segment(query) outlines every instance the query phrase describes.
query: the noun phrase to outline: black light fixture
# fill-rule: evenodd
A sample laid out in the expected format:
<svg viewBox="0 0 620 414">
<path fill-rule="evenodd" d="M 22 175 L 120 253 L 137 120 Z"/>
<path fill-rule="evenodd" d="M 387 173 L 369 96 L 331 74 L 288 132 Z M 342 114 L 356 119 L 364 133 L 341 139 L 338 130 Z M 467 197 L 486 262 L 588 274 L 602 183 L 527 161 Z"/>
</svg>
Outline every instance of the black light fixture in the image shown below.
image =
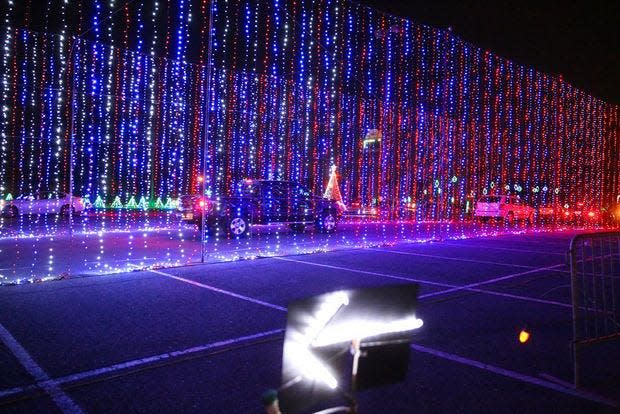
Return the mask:
<svg viewBox="0 0 620 414">
<path fill-rule="evenodd" d="M 283 353 L 282 384 L 278 393 L 283 413 L 292 414 L 311 409 L 338 404 L 331 408 L 325 409 L 320 413 L 357 412 L 355 393 L 368 388 L 404 380 L 408 370 L 411 336 L 413 331 L 421 327 L 423 323 L 415 314 L 419 287 L 416 283 L 393 286 L 336 291 L 292 302 L 288 307 L 287 325 Z"/>
</svg>

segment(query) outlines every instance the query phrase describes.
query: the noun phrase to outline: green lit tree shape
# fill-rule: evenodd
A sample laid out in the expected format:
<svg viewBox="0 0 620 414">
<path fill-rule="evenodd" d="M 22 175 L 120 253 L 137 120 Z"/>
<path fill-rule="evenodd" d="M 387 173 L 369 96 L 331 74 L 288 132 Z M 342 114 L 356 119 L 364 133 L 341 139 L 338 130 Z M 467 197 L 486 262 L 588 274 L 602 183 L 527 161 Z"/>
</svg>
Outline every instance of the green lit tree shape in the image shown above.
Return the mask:
<svg viewBox="0 0 620 414">
<path fill-rule="evenodd" d="M 154 208 L 157 209 L 163 209 L 164 207 L 164 205 L 161 199 L 161 197 L 158 197 L 155 202 Z"/>
<path fill-rule="evenodd" d="M 169 210 L 176 209 L 178 205 L 178 201 L 170 197 L 168 197 L 165 205 L 164 208 Z"/>
<path fill-rule="evenodd" d="M 82 199 L 83 204 L 86 208 L 91 205 L 90 201 L 90 197 L 88 196 L 84 196 Z"/>
<path fill-rule="evenodd" d="M 94 204 L 94 208 L 99 209 L 103 209 L 106 207 L 104 202 L 101 196 L 98 195 L 96 199 Z"/>
<path fill-rule="evenodd" d="M 118 209 L 122 209 L 123 207 L 120 197 L 121 196 L 116 196 L 114 200 L 111 205 L 111 208 Z"/>
<path fill-rule="evenodd" d="M 125 207 L 127 209 L 136 209 L 138 208 L 138 204 L 137 204 L 134 196 L 131 196 Z"/>
<path fill-rule="evenodd" d="M 8 193 L 5 198 L 5 201 L 12 201 L 13 199 L 13 197 L 11 193 Z"/>
<path fill-rule="evenodd" d="M 143 210 L 147 210 L 149 207 L 149 205 L 145 197 L 143 196 L 142 196 L 139 201 L 137 207 L 139 209 Z"/>
</svg>

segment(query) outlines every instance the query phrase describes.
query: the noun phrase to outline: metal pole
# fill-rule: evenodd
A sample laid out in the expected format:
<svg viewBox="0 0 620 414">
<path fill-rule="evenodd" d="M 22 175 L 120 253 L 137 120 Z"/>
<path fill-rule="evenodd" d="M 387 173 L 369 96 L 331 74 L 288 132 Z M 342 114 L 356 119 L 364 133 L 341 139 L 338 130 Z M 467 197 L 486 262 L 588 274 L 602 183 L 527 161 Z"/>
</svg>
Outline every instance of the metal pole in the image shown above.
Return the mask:
<svg viewBox="0 0 620 414">
<path fill-rule="evenodd" d="M 578 287 L 576 273 L 577 266 L 576 259 L 576 244 L 580 236 L 576 236 L 571 240 L 569 252 L 571 283 L 572 308 L 573 336 L 572 346 L 573 360 L 574 387 L 579 389 L 580 383 L 579 379 L 580 373 L 578 359 L 579 358 L 578 329 L 577 322 L 578 324 Z"/>
<path fill-rule="evenodd" d="M 356 396 L 358 384 L 357 385 L 358 377 L 359 359 L 361 356 L 361 339 L 354 339 L 351 343 L 351 352 L 353 357 L 352 366 L 351 389 L 350 413 L 357 414 L 357 407 Z"/>
<path fill-rule="evenodd" d="M 210 127 L 209 125 L 210 119 L 209 114 L 211 99 L 211 72 L 212 50 L 213 16 L 213 5 L 216 0 L 211 0 L 209 7 L 208 43 L 207 66 L 206 92 L 207 96 L 205 102 L 203 155 L 202 166 L 203 170 L 202 193 L 202 198 L 206 197 L 207 185 L 206 169 L 207 167 L 207 153 L 209 138 Z M 200 230 L 201 252 L 201 263 L 205 263 L 206 251 L 205 253 L 206 215 L 206 203 L 203 203 L 202 209 Z"/>
<path fill-rule="evenodd" d="M 70 66 L 72 69 L 72 74 L 70 84 L 71 97 L 70 106 L 70 125 L 69 148 L 69 224 L 70 244 L 73 238 L 73 190 L 74 182 L 73 178 L 74 158 L 73 144 L 74 142 L 74 130 L 75 108 L 75 97 L 76 93 L 75 88 L 75 65 L 71 65 L 75 46 L 79 38 L 73 37 L 73 41 L 69 52 L 69 56 L 67 62 L 67 70 Z"/>
</svg>

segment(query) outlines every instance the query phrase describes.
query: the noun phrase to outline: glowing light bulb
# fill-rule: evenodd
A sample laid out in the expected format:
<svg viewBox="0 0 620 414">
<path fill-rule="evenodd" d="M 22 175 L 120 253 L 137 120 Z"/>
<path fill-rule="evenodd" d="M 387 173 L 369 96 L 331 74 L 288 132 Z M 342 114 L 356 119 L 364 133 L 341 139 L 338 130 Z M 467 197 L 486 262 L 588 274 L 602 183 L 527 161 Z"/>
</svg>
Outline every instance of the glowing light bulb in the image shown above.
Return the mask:
<svg viewBox="0 0 620 414">
<path fill-rule="evenodd" d="M 518 341 L 523 344 L 529 341 L 531 335 L 527 330 L 523 329 L 522 329 L 519 334 Z"/>
</svg>

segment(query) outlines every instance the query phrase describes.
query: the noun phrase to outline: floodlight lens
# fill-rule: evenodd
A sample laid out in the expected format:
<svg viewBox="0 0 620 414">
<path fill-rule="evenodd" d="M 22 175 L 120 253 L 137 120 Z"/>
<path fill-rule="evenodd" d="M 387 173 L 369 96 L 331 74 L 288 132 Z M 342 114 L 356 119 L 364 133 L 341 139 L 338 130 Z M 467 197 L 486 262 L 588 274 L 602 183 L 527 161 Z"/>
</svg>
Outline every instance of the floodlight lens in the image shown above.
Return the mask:
<svg viewBox="0 0 620 414">
<path fill-rule="evenodd" d="M 359 340 L 380 335 L 385 335 L 394 333 L 412 331 L 418 329 L 423 326 L 423 321 L 415 316 L 389 322 L 371 321 L 361 319 L 344 324 L 331 326 L 322 331 L 312 343 L 312 346 L 317 347 L 327 346 L 339 343 L 355 340 Z"/>
<path fill-rule="evenodd" d="M 291 350 L 294 360 L 297 365 L 298 371 L 306 378 L 322 382 L 331 389 L 336 389 L 338 385 L 336 378 L 331 373 L 327 367 L 311 352 L 304 346 L 300 344 L 296 344 Z"/>
</svg>

